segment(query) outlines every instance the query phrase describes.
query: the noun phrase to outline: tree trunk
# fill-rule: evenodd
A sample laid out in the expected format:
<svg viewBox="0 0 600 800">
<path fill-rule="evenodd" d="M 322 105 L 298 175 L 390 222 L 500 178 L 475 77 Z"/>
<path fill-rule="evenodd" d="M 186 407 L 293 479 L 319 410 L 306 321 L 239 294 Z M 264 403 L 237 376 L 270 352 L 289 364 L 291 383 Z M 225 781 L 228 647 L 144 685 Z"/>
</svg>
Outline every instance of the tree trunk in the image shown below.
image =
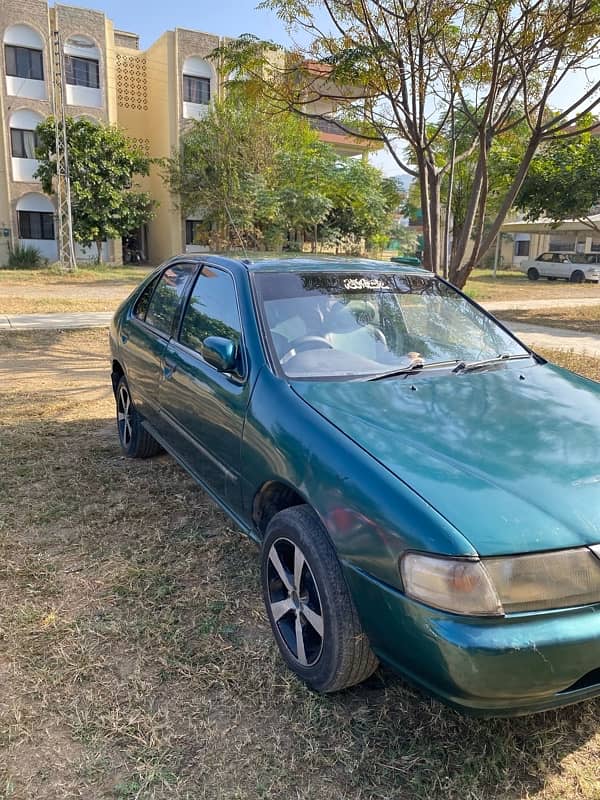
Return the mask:
<svg viewBox="0 0 600 800">
<path fill-rule="evenodd" d="M 499 232 L 502 225 L 524 181 L 532 159 L 537 149 L 540 140 L 539 136 L 532 136 L 518 171 L 510 187 L 504 196 L 502 204 L 492 224 L 485 233 L 481 228 L 471 255 L 463 263 L 465 248 L 453 258 L 450 280 L 459 288 L 463 288 L 474 267 L 491 246 Z M 479 224 L 483 226 L 485 220 L 480 220 Z M 472 229 L 472 223 L 469 227 L 469 236 Z"/>
<path fill-rule="evenodd" d="M 426 171 L 427 167 L 422 153 L 417 152 L 418 172 L 422 218 L 423 236 L 423 250 L 422 259 L 424 267 L 433 270 L 433 256 L 431 246 L 431 224 L 429 194 L 429 186 Z"/>
<path fill-rule="evenodd" d="M 97 264 L 101 264 L 103 260 L 102 255 L 102 247 L 103 243 L 101 239 L 95 242 L 97 250 Z"/>
</svg>

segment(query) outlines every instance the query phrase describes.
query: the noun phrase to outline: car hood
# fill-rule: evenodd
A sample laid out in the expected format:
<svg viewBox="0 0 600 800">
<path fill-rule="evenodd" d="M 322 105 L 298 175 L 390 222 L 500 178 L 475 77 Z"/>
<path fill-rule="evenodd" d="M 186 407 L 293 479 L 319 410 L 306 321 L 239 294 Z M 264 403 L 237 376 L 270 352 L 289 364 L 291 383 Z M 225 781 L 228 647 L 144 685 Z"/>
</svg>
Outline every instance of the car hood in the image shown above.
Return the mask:
<svg viewBox="0 0 600 800">
<path fill-rule="evenodd" d="M 468 538 L 480 555 L 495 555 L 578 546 L 600 542 L 600 385 L 552 365 L 523 366 L 522 361 L 490 371 L 458 374 L 424 373 L 375 381 L 296 381 L 291 386 L 302 398 L 414 490 Z"/>
</svg>

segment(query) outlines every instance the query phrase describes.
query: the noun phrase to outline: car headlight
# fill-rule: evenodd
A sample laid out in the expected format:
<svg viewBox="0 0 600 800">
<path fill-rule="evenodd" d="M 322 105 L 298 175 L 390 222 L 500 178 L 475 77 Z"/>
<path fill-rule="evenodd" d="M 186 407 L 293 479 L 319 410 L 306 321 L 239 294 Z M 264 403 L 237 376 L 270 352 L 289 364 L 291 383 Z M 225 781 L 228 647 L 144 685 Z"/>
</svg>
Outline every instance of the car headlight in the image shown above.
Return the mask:
<svg viewBox="0 0 600 800">
<path fill-rule="evenodd" d="M 432 606 L 454 613 L 469 615 L 501 615 L 507 613 L 563 608 L 600 602 L 600 547 L 585 548 L 515 556 L 487 558 L 482 560 L 449 558 L 409 552 L 401 559 L 401 574 L 405 592 L 410 597 Z"/>
<path fill-rule="evenodd" d="M 431 606 L 455 613 L 470 615 L 503 615 L 503 609 L 489 576 L 481 561 L 435 556 L 418 553 L 406 553 L 401 560 L 401 575 L 405 593 L 410 597 Z"/>
</svg>

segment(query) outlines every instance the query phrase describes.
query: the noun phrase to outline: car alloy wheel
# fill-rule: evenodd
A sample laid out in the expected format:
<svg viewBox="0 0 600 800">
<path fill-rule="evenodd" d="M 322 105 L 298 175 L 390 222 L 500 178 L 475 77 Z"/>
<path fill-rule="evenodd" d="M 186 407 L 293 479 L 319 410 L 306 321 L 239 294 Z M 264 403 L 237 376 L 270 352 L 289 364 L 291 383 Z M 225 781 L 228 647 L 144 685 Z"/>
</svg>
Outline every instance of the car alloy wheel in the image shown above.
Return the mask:
<svg viewBox="0 0 600 800">
<path fill-rule="evenodd" d="M 117 425 L 119 439 L 123 453 L 130 458 L 148 458 L 161 452 L 162 448 L 143 426 L 143 420 L 134 405 L 126 378 L 122 375 L 119 379 L 115 390 Z"/>
<path fill-rule="evenodd" d="M 130 446 L 133 434 L 133 408 L 127 385 L 122 381 L 118 388 L 117 401 L 117 420 L 119 436 L 122 445 L 126 450 Z"/>
<path fill-rule="evenodd" d="M 285 538 L 279 538 L 271 546 L 268 556 L 268 597 L 273 621 L 282 639 L 287 646 L 293 658 L 303 667 L 310 667 L 317 662 L 322 652 L 324 633 L 324 621 L 321 601 L 315 579 L 307 559 L 298 545 Z"/>
<path fill-rule="evenodd" d="M 360 683 L 372 674 L 378 663 L 360 623 L 338 556 L 325 528 L 312 508 L 303 504 L 279 511 L 270 520 L 262 543 L 261 574 L 264 601 L 277 645 L 287 666 L 313 689 L 319 692 L 332 692 Z"/>
</svg>

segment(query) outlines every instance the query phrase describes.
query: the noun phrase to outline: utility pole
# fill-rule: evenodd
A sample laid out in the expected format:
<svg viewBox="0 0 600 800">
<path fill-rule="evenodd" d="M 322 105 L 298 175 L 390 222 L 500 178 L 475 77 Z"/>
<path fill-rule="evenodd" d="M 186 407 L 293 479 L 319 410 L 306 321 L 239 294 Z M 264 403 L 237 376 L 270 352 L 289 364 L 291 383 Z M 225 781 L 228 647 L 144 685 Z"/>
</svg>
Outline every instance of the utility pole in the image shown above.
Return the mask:
<svg viewBox="0 0 600 800">
<path fill-rule="evenodd" d="M 54 30 L 52 34 L 54 70 L 53 112 L 55 124 L 56 178 L 57 210 L 58 259 L 62 268 L 71 271 L 76 271 L 76 265 L 73 238 L 71 199 L 69 173 L 65 105 L 65 81 L 63 65 L 63 56 L 60 35 L 58 30 Z"/>
</svg>

